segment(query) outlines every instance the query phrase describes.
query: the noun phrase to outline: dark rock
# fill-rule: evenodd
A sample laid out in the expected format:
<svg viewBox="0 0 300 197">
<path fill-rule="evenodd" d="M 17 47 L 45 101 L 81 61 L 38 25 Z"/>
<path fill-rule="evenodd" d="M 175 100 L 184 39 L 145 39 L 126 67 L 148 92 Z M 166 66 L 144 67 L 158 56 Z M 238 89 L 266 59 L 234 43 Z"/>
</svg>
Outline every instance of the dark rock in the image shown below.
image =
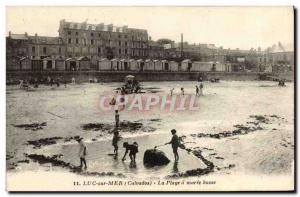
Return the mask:
<svg viewBox="0 0 300 197">
<path fill-rule="evenodd" d="M 27 145 L 33 145 L 35 149 L 36 148 L 40 148 L 41 146 L 45 146 L 49 145 L 56 144 L 57 140 L 59 140 L 63 138 L 61 137 L 53 137 L 49 138 L 42 138 L 38 140 L 28 141 L 27 140 Z"/>
<path fill-rule="evenodd" d="M 143 161 L 145 165 L 150 166 L 159 166 L 168 164 L 171 161 L 166 157 L 165 153 L 159 150 L 153 149 L 149 149 L 144 152 L 144 157 Z"/>
<path fill-rule="evenodd" d="M 25 128 L 25 130 L 30 130 L 34 131 L 43 129 L 43 127 L 47 126 L 47 123 L 45 122 L 41 122 L 43 123 L 39 123 L 25 124 L 18 124 L 20 125 L 11 124 L 15 127 L 21 128 Z"/>
</svg>

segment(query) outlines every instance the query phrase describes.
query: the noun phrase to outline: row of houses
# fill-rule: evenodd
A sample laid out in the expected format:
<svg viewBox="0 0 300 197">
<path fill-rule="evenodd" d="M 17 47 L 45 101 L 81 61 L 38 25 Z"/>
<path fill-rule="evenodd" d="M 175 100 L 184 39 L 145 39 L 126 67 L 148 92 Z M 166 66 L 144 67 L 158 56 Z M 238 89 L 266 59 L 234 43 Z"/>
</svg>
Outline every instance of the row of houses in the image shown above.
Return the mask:
<svg viewBox="0 0 300 197">
<path fill-rule="evenodd" d="M 14 70 L 28 70 L 39 71 L 46 70 L 69 71 L 86 71 L 90 70 L 105 71 L 175 71 L 208 71 L 225 72 L 229 72 L 234 71 L 231 64 L 227 63 L 223 64 L 219 62 L 209 62 L 193 61 L 189 59 L 184 60 L 179 62 L 175 61 L 164 60 L 154 59 L 119 59 L 115 58 L 110 60 L 106 58 L 99 59 L 95 67 L 94 64 L 91 64 L 91 60 L 85 56 L 77 58 L 66 58 L 59 57 L 55 58 L 47 57 L 43 59 L 35 59 L 27 57 L 22 57 L 16 62 Z"/>
</svg>

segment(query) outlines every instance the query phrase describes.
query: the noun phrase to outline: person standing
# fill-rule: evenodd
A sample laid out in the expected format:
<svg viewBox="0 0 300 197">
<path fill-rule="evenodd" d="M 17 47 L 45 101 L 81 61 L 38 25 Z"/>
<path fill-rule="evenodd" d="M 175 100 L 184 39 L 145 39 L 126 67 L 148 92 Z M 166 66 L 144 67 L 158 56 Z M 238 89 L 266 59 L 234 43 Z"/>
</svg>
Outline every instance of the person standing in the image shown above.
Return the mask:
<svg viewBox="0 0 300 197">
<path fill-rule="evenodd" d="M 200 96 L 199 91 L 199 89 L 197 85 L 196 86 L 196 96 Z"/>
<path fill-rule="evenodd" d="M 199 86 L 200 88 L 200 95 L 203 96 L 203 83 L 201 82 Z"/>
<path fill-rule="evenodd" d="M 114 148 L 114 154 L 118 155 L 116 154 L 118 154 L 118 142 L 120 141 L 121 137 L 122 136 L 120 136 L 118 131 L 115 131 L 113 135 L 112 144 Z"/>
<path fill-rule="evenodd" d="M 173 96 L 173 94 L 174 88 L 170 89 L 170 95 Z"/>
<path fill-rule="evenodd" d="M 184 88 L 182 86 L 181 91 L 181 95 L 184 95 Z"/>
<path fill-rule="evenodd" d="M 119 115 L 118 110 L 115 110 L 115 125 L 117 129 L 119 126 L 119 120 L 120 122 L 119 117 L 120 119 Z"/>
<path fill-rule="evenodd" d="M 179 138 L 176 133 L 176 131 L 177 130 L 173 129 L 171 131 L 172 135 L 172 140 L 164 145 L 171 144 L 173 150 L 175 161 L 176 163 L 179 159 L 178 149 L 179 145 Z"/>
<path fill-rule="evenodd" d="M 84 163 L 84 168 L 87 169 L 86 157 L 87 153 L 87 148 L 84 142 L 83 143 L 83 138 L 79 138 L 77 141 L 79 144 L 79 154 L 78 152 L 80 160 L 80 166 L 78 167 L 82 168 Z"/>
<path fill-rule="evenodd" d="M 132 143 L 134 144 L 129 144 L 128 142 L 124 142 L 123 145 L 123 146 L 126 150 L 122 159 L 122 161 L 125 161 L 126 160 L 126 156 L 129 151 L 129 156 L 131 160 L 131 162 L 134 162 L 135 164 L 136 155 L 138 152 L 138 146 L 137 142 Z"/>
</svg>

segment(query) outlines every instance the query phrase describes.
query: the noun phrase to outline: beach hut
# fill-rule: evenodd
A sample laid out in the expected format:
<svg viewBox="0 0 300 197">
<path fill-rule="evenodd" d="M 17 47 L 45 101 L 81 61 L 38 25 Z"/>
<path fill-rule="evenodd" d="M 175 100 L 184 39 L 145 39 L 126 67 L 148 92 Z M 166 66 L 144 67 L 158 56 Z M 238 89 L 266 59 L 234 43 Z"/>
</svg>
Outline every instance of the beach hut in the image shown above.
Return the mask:
<svg viewBox="0 0 300 197">
<path fill-rule="evenodd" d="M 170 70 L 173 71 L 179 71 L 179 64 L 175 61 L 171 61 L 169 62 L 170 68 Z"/>
<path fill-rule="evenodd" d="M 204 62 L 196 61 L 192 63 L 191 71 L 213 71 L 213 63 L 211 62 Z"/>
<path fill-rule="evenodd" d="M 33 59 L 35 58 L 31 59 L 31 64 L 32 70 L 36 71 L 40 71 L 43 70 L 43 60 L 41 59 Z"/>
<path fill-rule="evenodd" d="M 63 71 L 66 70 L 66 63 L 64 58 L 60 56 L 61 57 L 57 57 L 55 60 L 55 70 Z"/>
<path fill-rule="evenodd" d="M 31 59 L 28 57 L 22 57 L 20 60 L 20 69 L 23 70 L 31 70 L 32 68 Z"/>
<path fill-rule="evenodd" d="M 145 69 L 143 70 L 148 71 L 154 71 L 155 70 L 154 67 L 154 63 L 152 59 L 146 59 L 145 62 Z"/>
<path fill-rule="evenodd" d="M 113 71 L 117 71 L 121 70 L 121 63 L 119 59 L 115 58 L 111 60 L 112 69 Z"/>
<path fill-rule="evenodd" d="M 77 59 L 79 67 L 79 70 L 90 70 L 90 60 L 89 58 L 85 56 L 82 56 Z"/>
<path fill-rule="evenodd" d="M 216 62 L 215 65 L 215 71 L 219 72 L 223 72 L 226 71 L 225 65 L 220 63 L 221 62 Z M 214 69 L 214 65 L 213 63 L 213 67 Z"/>
<path fill-rule="evenodd" d="M 153 60 L 154 64 L 154 70 L 157 71 L 162 71 L 163 70 L 162 66 L 162 62 L 159 60 Z"/>
<path fill-rule="evenodd" d="M 66 70 L 69 70 L 74 71 L 78 70 L 79 66 L 78 62 L 76 58 L 67 58 L 66 61 Z"/>
<path fill-rule="evenodd" d="M 160 61 L 162 62 L 162 65 L 163 71 L 170 71 L 170 68 L 169 61 L 165 60 Z"/>
<path fill-rule="evenodd" d="M 47 57 L 43 59 L 43 70 L 54 70 L 55 68 L 55 59 L 51 57 Z"/>
<path fill-rule="evenodd" d="M 145 63 L 143 59 L 138 59 L 137 61 L 138 65 L 138 69 L 139 71 L 143 71 L 145 68 Z"/>
<path fill-rule="evenodd" d="M 124 71 L 130 70 L 129 61 L 129 59 L 121 59 L 120 62 L 121 62 L 121 66 L 122 70 L 126 70 Z"/>
<path fill-rule="evenodd" d="M 181 66 L 180 70 L 183 71 L 190 71 L 192 67 L 192 61 L 190 59 L 186 59 L 181 62 Z"/>
<path fill-rule="evenodd" d="M 98 63 L 98 69 L 101 70 L 112 70 L 111 63 L 111 61 L 106 58 L 103 58 L 99 60 Z"/>
<path fill-rule="evenodd" d="M 130 66 L 130 70 L 133 71 L 138 71 L 138 62 L 134 59 L 130 59 L 129 62 Z"/>
</svg>

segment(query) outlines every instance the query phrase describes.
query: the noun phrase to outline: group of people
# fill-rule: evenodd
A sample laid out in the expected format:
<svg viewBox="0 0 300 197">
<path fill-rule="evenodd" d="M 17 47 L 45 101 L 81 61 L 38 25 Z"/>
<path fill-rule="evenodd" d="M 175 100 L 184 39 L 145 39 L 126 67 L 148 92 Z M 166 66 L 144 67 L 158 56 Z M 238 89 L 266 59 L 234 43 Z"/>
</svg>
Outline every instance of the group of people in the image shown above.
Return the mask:
<svg viewBox="0 0 300 197">
<path fill-rule="evenodd" d="M 201 81 L 199 86 L 196 85 L 196 96 L 203 96 L 203 89 L 204 87 L 202 82 Z M 180 88 L 181 94 L 182 95 L 186 94 L 185 93 L 184 88 L 182 87 Z M 174 90 L 176 89 L 172 88 L 170 90 L 170 96 L 173 96 L 174 92 Z"/>
<path fill-rule="evenodd" d="M 131 144 L 127 142 L 123 142 L 123 147 L 125 150 L 123 157 L 122 156 L 122 161 L 125 161 L 128 153 L 130 160 L 133 165 L 135 165 L 136 161 L 136 156 L 139 151 L 138 150 L 138 143 L 134 142 Z M 79 144 L 79 153 L 78 153 L 80 160 L 80 164 L 79 168 L 85 167 L 83 168 L 87 170 L 87 164 L 86 157 L 88 153 L 86 144 L 83 142 L 83 138 L 78 138 L 77 141 Z M 164 144 L 166 145 L 171 144 L 172 149 L 173 151 L 175 163 L 176 161 L 177 163 L 179 159 L 178 148 L 180 145 L 179 137 L 177 136 L 175 128 L 171 130 L 172 136 L 171 141 L 170 141 Z M 122 138 L 119 133 L 117 130 L 113 132 L 112 145 L 114 148 L 114 155 L 117 156 L 118 154 L 118 148 L 119 150 L 118 144 L 119 142 Z"/>
<path fill-rule="evenodd" d="M 28 81 L 29 80 L 19 80 L 19 88 L 22 89 L 28 90 L 30 87 L 30 83 L 33 87 L 34 88 L 38 88 L 40 84 L 44 84 L 52 86 L 55 85 L 58 87 L 59 87 L 62 82 L 64 85 L 64 87 L 67 87 L 67 81 L 66 79 L 62 80 L 59 76 L 57 79 L 52 78 L 48 76 L 46 79 L 41 79 L 35 78 Z M 72 81 L 73 84 L 73 81 L 75 85 L 75 79 L 73 76 Z"/>
<path fill-rule="evenodd" d="M 202 81 L 199 86 L 199 88 L 196 84 L 196 96 L 203 96 L 203 89 L 204 87 Z"/>
</svg>

